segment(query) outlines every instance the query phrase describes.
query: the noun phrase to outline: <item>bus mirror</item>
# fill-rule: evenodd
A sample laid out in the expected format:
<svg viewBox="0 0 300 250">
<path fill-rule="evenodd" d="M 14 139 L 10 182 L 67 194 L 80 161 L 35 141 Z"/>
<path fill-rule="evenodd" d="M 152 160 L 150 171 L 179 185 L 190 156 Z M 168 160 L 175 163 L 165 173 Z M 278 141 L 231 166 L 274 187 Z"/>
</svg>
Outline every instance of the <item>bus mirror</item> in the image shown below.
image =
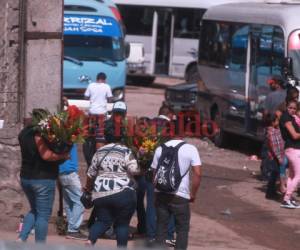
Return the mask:
<svg viewBox="0 0 300 250">
<path fill-rule="evenodd" d="M 285 76 L 291 76 L 293 73 L 293 61 L 291 57 L 285 57 L 283 63 L 283 72 Z"/>
<path fill-rule="evenodd" d="M 130 53 L 130 45 L 127 41 L 125 44 L 125 57 L 128 58 Z"/>
</svg>

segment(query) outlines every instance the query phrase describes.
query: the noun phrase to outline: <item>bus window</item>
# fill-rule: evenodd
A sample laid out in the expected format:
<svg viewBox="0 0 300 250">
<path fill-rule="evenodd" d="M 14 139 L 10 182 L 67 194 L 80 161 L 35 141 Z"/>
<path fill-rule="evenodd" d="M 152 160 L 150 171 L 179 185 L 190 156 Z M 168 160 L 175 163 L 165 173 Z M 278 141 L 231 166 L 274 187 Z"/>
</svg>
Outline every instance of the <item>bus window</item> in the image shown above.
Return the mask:
<svg viewBox="0 0 300 250">
<path fill-rule="evenodd" d="M 230 68 L 231 70 L 235 70 L 245 72 L 246 68 L 246 62 L 247 48 L 249 29 L 249 25 L 233 25 L 233 28 L 234 32 L 231 38 L 231 47 Z"/>
<path fill-rule="evenodd" d="M 228 23 L 214 22 L 204 22 L 201 33 L 202 33 L 200 40 L 200 52 L 199 59 L 201 64 L 205 64 L 218 66 L 223 67 L 225 66 L 228 59 L 230 46 L 230 26 Z"/>
<path fill-rule="evenodd" d="M 274 28 L 273 39 L 273 45 L 272 64 L 272 74 L 279 75 L 283 74 L 282 73 L 282 67 L 284 55 L 284 34 L 281 28 L 280 27 L 276 27 Z"/>
<path fill-rule="evenodd" d="M 296 78 L 300 79 L 300 30 L 296 30 L 290 35 L 288 43 L 288 56 L 292 58 L 293 60 L 293 69 L 295 77 L 298 77 Z"/>
<path fill-rule="evenodd" d="M 200 37 L 198 32 L 200 29 L 200 21 L 204 12 L 205 11 L 186 9 L 177 9 L 175 13 L 175 18 L 174 37 L 177 38 L 196 38 Z"/>
<path fill-rule="evenodd" d="M 142 6 L 120 5 L 119 6 L 120 12 L 122 13 L 122 17 L 125 25 L 127 34 L 134 35 L 142 35 L 151 36 L 152 34 L 152 24 L 153 20 L 154 8 L 145 8 Z"/>
</svg>

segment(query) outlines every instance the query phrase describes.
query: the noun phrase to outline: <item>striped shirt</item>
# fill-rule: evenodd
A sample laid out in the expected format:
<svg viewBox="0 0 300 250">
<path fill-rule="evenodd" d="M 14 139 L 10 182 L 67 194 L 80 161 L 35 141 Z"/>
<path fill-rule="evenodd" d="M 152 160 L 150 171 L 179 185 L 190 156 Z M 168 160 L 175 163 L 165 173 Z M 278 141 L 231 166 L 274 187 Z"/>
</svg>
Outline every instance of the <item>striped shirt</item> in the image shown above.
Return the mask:
<svg viewBox="0 0 300 250">
<path fill-rule="evenodd" d="M 131 176 L 140 172 L 137 162 L 131 150 L 124 145 L 111 143 L 102 147 L 98 149 L 93 157 L 92 162 L 87 172 L 87 174 L 90 178 L 95 179 L 94 184 L 93 192 L 92 193 L 93 199 L 111 195 L 122 191 L 126 188 L 131 188 L 132 190 L 135 186 L 135 183 Z"/>
</svg>

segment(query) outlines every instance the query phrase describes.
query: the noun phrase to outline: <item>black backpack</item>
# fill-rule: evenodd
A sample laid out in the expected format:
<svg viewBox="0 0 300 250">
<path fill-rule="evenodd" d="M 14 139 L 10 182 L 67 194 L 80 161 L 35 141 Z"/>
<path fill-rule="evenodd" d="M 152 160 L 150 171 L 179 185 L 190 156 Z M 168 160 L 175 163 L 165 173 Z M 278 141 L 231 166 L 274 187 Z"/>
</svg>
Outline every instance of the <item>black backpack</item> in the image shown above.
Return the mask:
<svg viewBox="0 0 300 250">
<path fill-rule="evenodd" d="M 180 171 L 180 169 L 178 161 L 178 151 L 181 146 L 185 144 L 185 142 L 180 143 L 174 147 L 170 146 L 166 146 L 166 144 L 161 144 L 162 150 L 161 155 L 158 161 L 154 183 L 156 189 L 162 192 L 172 192 L 177 191 L 182 179 L 188 172 L 188 169 L 185 174 L 181 176 Z"/>
</svg>

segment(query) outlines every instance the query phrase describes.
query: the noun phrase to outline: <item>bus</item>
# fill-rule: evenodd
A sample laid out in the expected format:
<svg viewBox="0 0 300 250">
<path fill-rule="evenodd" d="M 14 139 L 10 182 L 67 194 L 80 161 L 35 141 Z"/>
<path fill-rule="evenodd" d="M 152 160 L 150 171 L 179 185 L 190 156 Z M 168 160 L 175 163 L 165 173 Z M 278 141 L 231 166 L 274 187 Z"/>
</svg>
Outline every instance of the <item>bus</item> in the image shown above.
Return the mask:
<svg viewBox="0 0 300 250">
<path fill-rule="evenodd" d="M 198 84 L 197 109 L 200 113 L 202 118 L 214 120 L 220 128 L 216 131 L 215 142 L 218 146 L 224 146 L 228 140 L 228 134 L 235 134 L 262 141 L 264 134 L 264 130 L 262 118 L 264 101 L 270 90 L 267 81 L 271 76 L 276 75 L 280 76 L 292 85 L 297 85 L 300 74 L 300 22 L 299 17 L 300 1 L 285 1 L 281 3 L 277 1 L 267 1 L 252 3 L 226 4 L 212 7 L 204 14 L 201 29 L 198 62 L 198 69 L 202 79 Z"/>
<path fill-rule="evenodd" d="M 96 80 L 97 73 L 104 72 L 107 76 L 107 82 L 111 87 L 114 101 L 124 100 L 124 90 L 126 82 L 126 56 L 128 55 L 127 46 L 125 43 L 123 28 L 120 14 L 115 4 L 109 0 L 64 0 L 64 51 L 63 74 L 63 93 L 69 100 L 70 104 L 74 104 L 86 110 L 89 105 L 89 101 L 84 100 L 84 92 L 89 83 Z"/>
<path fill-rule="evenodd" d="M 229 2 L 235 2 L 239 0 L 228 0 L 186 0 L 182 1 L 174 0 L 163 1 L 159 0 L 113 0 L 119 8 L 124 23 L 126 28 L 126 41 L 131 42 L 143 43 L 145 51 L 145 59 L 146 73 L 152 75 L 165 75 L 184 78 L 189 82 L 198 79 L 197 64 L 199 34 L 200 22 L 206 9 L 214 5 Z"/>
</svg>

